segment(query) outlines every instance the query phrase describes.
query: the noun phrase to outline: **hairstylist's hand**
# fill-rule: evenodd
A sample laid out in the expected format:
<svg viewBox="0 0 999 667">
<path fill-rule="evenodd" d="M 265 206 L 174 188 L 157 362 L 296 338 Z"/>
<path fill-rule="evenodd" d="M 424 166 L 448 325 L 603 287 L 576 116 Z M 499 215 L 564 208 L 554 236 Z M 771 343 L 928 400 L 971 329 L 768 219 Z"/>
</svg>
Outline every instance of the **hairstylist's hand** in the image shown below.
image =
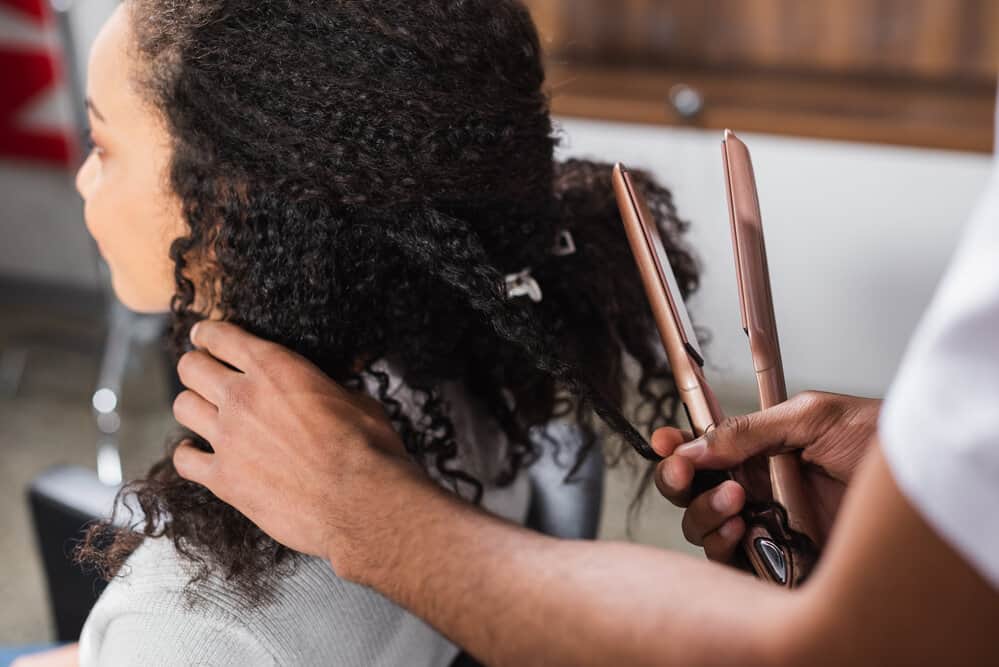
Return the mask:
<svg viewBox="0 0 999 667">
<path fill-rule="evenodd" d="M 175 452 L 173 461 L 180 475 L 208 487 L 216 496 L 239 510 L 274 539 L 297 551 L 328 558 L 341 577 L 354 578 L 360 559 L 383 558 L 388 554 L 367 554 L 359 544 L 366 535 L 379 529 L 379 519 L 399 510 L 406 497 L 400 490 L 403 484 L 429 484 L 422 472 L 404 456 L 401 443 L 377 400 L 341 388 L 302 356 L 257 338 L 228 323 L 204 321 L 192 331 L 192 340 L 199 349 L 183 356 L 178 365 L 180 379 L 188 389 L 175 400 L 174 413 L 179 422 L 208 440 L 215 452 L 208 454 L 184 443 Z"/>
<path fill-rule="evenodd" d="M 725 562 L 729 561 L 745 530 L 745 523 L 739 515 L 745 502 L 745 490 L 735 481 L 727 481 L 691 500 L 690 489 L 695 469 L 729 469 L 756 455 L 772 455 L 801 449 L 804 482 L 822 531 L 827 534 L 838 510 L 840 501 L 854 471 L 866 453 L 876 431 L 881 401 L 820 392 L 804 392 L 782 404 L 761 412 L 728 419 L 705 436 L 689 442 L 691 436 L 673 428 L 663 428 L 654 433 L 651 445 L 664 459 L 657 467 L 655 481 L 661 493 L 674 504 L 688 508 L 683 517 L 683 531 L 687 541 L 703 547 L 709 559 Z"/>
</svg>

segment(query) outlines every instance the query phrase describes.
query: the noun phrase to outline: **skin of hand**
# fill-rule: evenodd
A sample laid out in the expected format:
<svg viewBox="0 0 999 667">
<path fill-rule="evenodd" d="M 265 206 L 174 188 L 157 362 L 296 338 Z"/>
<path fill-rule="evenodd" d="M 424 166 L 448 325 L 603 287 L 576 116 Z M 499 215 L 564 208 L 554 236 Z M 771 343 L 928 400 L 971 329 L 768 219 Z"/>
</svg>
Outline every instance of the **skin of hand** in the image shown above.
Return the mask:
<svg viewBox="0 0 999 667">
<path fill-rule="evenodd" d="M 12 663 L 10 667 L 78 667 L 79 663 L 79 645 L 74 643 L 55 649 L 18 658 Z"/>
<path fill-rule="evenodd" d="M 350 559 L 343 549 L 333 549 L 328 542 L 336 538 L 342 547 L 357 543 L 351 538 L 378 524 L 377 515 L 397 511 L 393 495 L 381 492 L 398 484 L 402 477 L 424 477 L 424 473 L 406 457 L 400 440 L 385 417 L 381 404 L 369 396 L 344 390 L 302 357 L 279 346 L 248 335 L 231 324 L 202 321 L 191 332 L 192 342 L 211 351 L 197 350 L 184 354 L 178 365 L 178 375 L 188 389 L 176 397 L 173 408 L 176 419 L 211 443 L 215 454 L 207 454 L 184 442 L 174 454 L 174 462 L 181 475 L 201 481 L 229 504 L 239 508 L 273 538 L 299 552 L 324 557 L 334 554 L 331 563 L 340 576 L 350 577 Z M 334 519 L 320 512 L 296 511 L 291 508 L 336 506 L 344 510 Z M 254 451 L 230 447 L 250 437 L 268 446 Z M 285 467 L 270 464 L 274 459 L 295 462 Z M 302 442 L 317 443 L 319 447 L 300 448 Z M 232 369 L 217 362 L 222 358 Z"/>
<path fill-rule="evenodd" d="M 996 656 L 995 619 L 999 617 L 999 594 L 925 523 L 899 490 L 876 443 L 857 466 L 822 560 L 806 587 L 788 592 L 716 563 L 634 544 L 553 539 L 493 517 L 443 490 L 405 458 L 377 403 L 344 391 L 299 356 L 259 340 L 228 324 L 204 322 L 193 333 L 194 343 L 203 349 L 182 359 L 180 375 L 192 392 L 174 406 L 178 419 L 214 444 L 214 455 L 183 446 L 174 455 L 178 471 L 235 506 L 272 536 L 298 551 L 327 556 L 339 576 L 368 585 L 425 620 L 483 662 L 492 665 L 797 665 L 988 665 Z M 708 466 L 708 459 L 694 458 L 695 467 Z M 724 457 L 709 463 L 725 467 Z"/>
<path fill-rule="evenodd" d="M 694 545 L 703 547 L 708 558 L 720 562 L 729 562 L 745 531 L 745 523 L 739 515 L 747 498 L 740 483 L 729 480 L 694 498 L 689 494 L 696 467 L 731 468 L 752 457 L 800 451 L 805 489 L 825 538 L 831 529 L 847 486 L 865 456 L 876 433 L 881 400 L 809 391 L 797 395 L 784 403 L 760 412 L 728 419 L 701 438 L 692 440 L 690 434 L 674 428 L 662 428 L 653 434 L 651 445 L 664 459 L 658 465 L 654 479 L 660 492 L 675 505 L 687 508 L 682 523 L 685 538 Z"/>
</svg>

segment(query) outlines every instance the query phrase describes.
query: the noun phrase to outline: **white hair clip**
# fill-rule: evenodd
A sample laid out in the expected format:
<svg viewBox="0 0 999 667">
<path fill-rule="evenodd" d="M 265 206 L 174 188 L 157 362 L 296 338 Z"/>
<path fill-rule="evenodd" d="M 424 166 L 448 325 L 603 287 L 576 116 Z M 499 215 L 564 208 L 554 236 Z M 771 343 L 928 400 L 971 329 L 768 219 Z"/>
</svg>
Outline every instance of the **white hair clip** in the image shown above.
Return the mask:
<svg viewBox="0 0 999 667">
<path fill-rule="evenodd" d="M 518 273 L 505 275 L 505 285 L 507 297 L 510 299 L 527 296 L 535 303 L 541 302 L 543 297 L 541 287 L 537 281 L 531 274 L 531 268 L 527 267 Z M 571 255 L 576 252 L 576 246 L 569 230 L 560 230 L 550 251 L 552 255 L 561 257 Z"/>
<path fill-rule="evenodd" d="M 505 276 L 505 285 L 507 297 L 511 299 L 523 296 L 527 296 L 535 303 L 542 301 L 542 292 L 539 284 L 531 275 L 529 267 L 520 272 L 513 274 L 509 274 Z"/>
</svg>

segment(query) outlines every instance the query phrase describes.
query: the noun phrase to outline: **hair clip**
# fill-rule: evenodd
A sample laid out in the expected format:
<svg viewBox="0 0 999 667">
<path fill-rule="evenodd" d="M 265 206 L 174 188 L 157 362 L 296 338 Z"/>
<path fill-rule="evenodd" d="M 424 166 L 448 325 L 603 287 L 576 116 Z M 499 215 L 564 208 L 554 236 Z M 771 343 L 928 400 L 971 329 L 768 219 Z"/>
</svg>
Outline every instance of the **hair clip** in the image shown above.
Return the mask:
<svg viewBox="0 0 999 667">
<path fill-rule="evenodd" d="M 511 299 L 523 296 L 527 296 L 535 303 L 542 301 L 542 292 L 539 284 L 530 274 L 531 268 L 526 268 L 522 271 L 514 274 L 509 274 L 505 276 L 505 284 L 507 297 Z"/>
<path fill-rule="evenodd" d="M 552 255 L 561 257 L 571 255 L 576 252 L 576 246 L 572 234 L 567 230 L 562 229 L 557 235 L 555 244 L 551 250 Z"/>
</svg>

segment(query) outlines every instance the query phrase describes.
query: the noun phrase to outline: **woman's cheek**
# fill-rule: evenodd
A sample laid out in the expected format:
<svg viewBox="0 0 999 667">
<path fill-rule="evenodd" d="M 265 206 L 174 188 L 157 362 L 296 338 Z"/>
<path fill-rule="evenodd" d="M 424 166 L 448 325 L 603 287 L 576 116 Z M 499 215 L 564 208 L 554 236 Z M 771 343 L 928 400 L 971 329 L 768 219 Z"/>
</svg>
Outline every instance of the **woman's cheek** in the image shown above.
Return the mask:
<svg viewBox="0 0 999 667">
<path fill-rule="evenodd" d="M 123 236 L 117 240 L 117 250 L 124 252 L 129 256 L 122 259 L 123 277 L 133 283 L 135 298 L 132 307 L 145 312 L 167 311 L 175 291 L 174 263 L 170 256 L 170 248 L 174 241 L 184 233 L 179 209 L 175 216 L 171 199 L 152 189 L 143 189 L 141 193 L 136 191 L 130 201 L 138 206 L 129 207 L 127 230 Z"/>
<path fill-rule="evenodd" d="M 131 208 L 121 208 L 116 223 L 120 226 L 113 240 L 113 246 L 107 249 L 112 256 L 108 258 L 113 273 L 117 272 L 116 281 L 116 291 L 127 306 L 141 312 L 159 312 L 168 310 L 174 292 L 173 263 L 169 256 L 169 249 L 173 236 L 164 227 L 162 218 L 157 216 L 147 205 Z"/>
<path fill-rule="evenodd" d="M 127 223 L 132 213 L 133 200 L 128 195 L 127 184 L 115 183 L 107 167 L 99 158 L 92 154 L 80 169 L 77 178 L 77 188 L 84 200 L 84 219 L 86 227 L 97 245 L 100 253 L 113 272 L 120 270 L 122 266 L 131 263 L 134 247 L 129 237 L 129 229 Z M 140 261 L 149 261 L 146 257 Z"/>
<path fill-rule="evenodd" d="M 130 196 L 125 187 L 109 188 L 105 183 L 90 192 L 85 204 L 84 211 L 87 227 L 110 270 L 113 289 L 119 300 L 130 309 L 140 312 L 160 312 L 168 310 L 173 291 L 173 284 L 168 253 L 169 244 L 163 240 L 163 230 L 151 225 L 154 219 L 143 204 L 145 200 L 140 196 Z"/>
</svg>

